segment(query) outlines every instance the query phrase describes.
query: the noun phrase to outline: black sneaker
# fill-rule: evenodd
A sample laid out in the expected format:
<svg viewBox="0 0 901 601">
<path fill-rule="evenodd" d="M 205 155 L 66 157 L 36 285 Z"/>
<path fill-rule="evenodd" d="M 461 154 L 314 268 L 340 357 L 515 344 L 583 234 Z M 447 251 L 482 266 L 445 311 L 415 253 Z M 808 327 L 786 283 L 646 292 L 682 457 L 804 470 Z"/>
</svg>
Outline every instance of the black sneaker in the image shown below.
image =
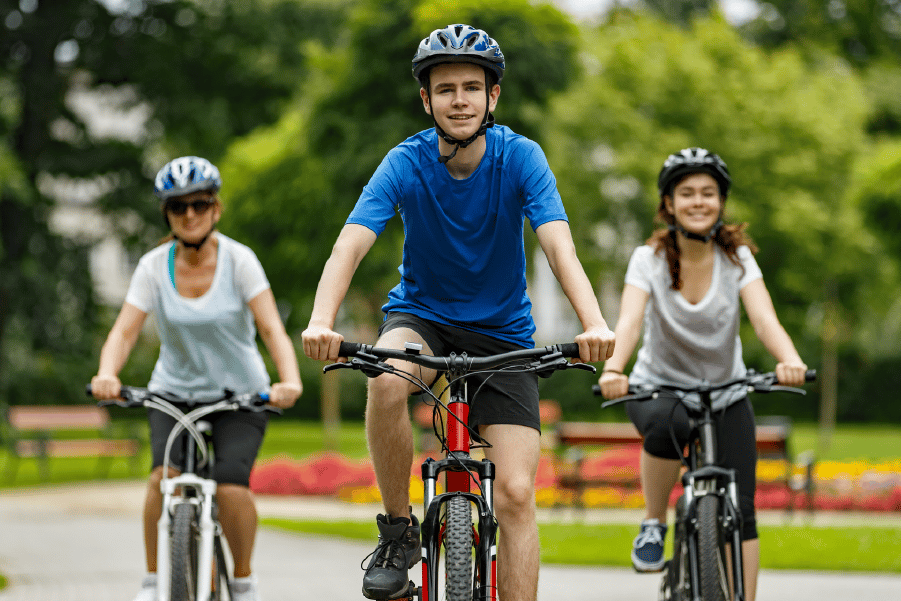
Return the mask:
<svg viewBox="0 0 901 601">
<path fill-rule="evenodd" d="M 408 572 L 421 558 L 420 525 L 416 517 L 411 514 L 411 520 L 378 514 L 377 523 L 379 531 L 379 542 L 374 552 L 368 556 L 372 558 L 365 570 L 362 589 L 363 595 L 369 599 L 378 600 L 397 599 L 407 592 L 409 583 Z"/>
</svg>

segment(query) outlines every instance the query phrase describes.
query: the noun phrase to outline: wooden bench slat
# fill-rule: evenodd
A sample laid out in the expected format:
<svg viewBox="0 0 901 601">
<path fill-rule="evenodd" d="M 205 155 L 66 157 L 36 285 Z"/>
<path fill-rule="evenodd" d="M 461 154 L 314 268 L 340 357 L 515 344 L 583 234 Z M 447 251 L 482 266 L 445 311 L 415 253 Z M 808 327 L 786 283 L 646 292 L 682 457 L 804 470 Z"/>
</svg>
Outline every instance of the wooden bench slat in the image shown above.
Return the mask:
<svg viewBox="0 0 901 601">
<path fill-rule="evenodd" d="M 105 408 L 85 406 L 64 406 L 60 407 L 46 406 L 14 406 L 9 409 L 8 419 L 11 426 L 17 430 L 42 430 L 40 431 L 79 429 L 104 429 L 110 422 L 109 412 Z"/>
<path fill-rule="evenodd" d="M 38 457 L 44 455 L 67 458 L 82 457 L 129 457 L 138 452 L 139 446 L 138 441 L 123 439 L 72 439 L 68 440 L 22 440 L 17 442 L 16 450 L 19 457 Z"/>
</svg>

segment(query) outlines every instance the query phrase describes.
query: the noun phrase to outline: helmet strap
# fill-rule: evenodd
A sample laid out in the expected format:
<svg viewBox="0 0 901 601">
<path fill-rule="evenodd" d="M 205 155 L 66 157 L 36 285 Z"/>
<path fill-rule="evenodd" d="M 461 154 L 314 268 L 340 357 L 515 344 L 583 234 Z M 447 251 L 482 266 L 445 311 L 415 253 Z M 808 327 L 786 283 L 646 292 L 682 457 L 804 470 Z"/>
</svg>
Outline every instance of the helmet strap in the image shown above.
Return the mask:
<svg viewBox="0 0 901 601">
<path fill-rule="evenodd" d="M 173 233 L 173 238 L 177 240 L 180 243 L 186 248 L 196 250 L 194 251 L 199 251 L 201 247 L 205 244 L 215 230 L 217 225 L 214 223 L 210 229 L 204 237 L 198 242 L 188 242 L 181 239 Z"/>
<path fill-rule="evenodd" d="M 722 218 L 718 218 L 717 222 L 713 226 L 707 235 L 703 235 L 688 231 L 680 224 L 676 222 L 668 226 L 669 231 L 676 231 L 682 234 L 689 239 L 706 243 L 714 238 L 723 224 Z"/>
</svg>

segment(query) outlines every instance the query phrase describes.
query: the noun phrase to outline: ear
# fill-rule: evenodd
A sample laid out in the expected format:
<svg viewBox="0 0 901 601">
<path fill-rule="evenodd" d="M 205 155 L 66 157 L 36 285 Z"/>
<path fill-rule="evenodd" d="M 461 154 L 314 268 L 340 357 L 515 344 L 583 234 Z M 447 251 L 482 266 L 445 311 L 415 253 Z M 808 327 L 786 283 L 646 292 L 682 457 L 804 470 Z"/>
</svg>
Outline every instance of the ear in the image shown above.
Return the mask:
<svg viewBox="0 0 901 601">
<path fill-rule="evenodd" d="M 663 196 L 664 205 L 666 210 L 670 215 L 674 215 L 674 209 L 672 199 L 672 197 L 668 195 Z"/>
<path fill-rule="evenodd" d="M 489 112 L 494 112 L 501 92 L 501 87 L 496 83 L 492 88 L 489 93 L 489 104 L 488 108 Z"/>
<path fill-rule="evenodd" d="M 420 88 L 420 93 L 425 111 L 428 115 L 432 115 L 430 104 L 430 99 L 427 90 L 424 88 Z"/>
</svg>

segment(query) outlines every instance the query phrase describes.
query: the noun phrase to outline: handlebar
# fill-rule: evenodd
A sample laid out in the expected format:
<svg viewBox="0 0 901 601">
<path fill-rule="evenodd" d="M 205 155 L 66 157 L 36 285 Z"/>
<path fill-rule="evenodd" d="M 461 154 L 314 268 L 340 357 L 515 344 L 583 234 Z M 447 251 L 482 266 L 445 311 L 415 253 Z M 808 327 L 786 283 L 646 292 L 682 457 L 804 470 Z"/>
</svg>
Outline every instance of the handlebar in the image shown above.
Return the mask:
<svg viewBox="0 0 901 601">
<path fill-rule="evenodd" d="M 359 369 L 371 378 L 383 373 L 390 373 L 394 371 L 393 367 L 383 362 L 387 359 L 397 359 L 413 363 L 423 367 L 443 372 L 460 373 L 496 368 L 518 361 L 531 362 L 521 370 L 534 372 L 541 376 L 547 377 L 552 372 L 559 369 L 576 368 L 596 372 L 595 367 L 581 363 L 571 363 L 565 359 L 580 357 L 578 345 L 574 343 L 566 343 L 528 349 L 521 349 L 484 357 L 472 357 L 465 353 L 459 354 L 452 353 L 447 357 L 423 355 L 421 345 L 407 342 L 404 349 L 380 348 L 360 343 L 342 342 L 339 351 L 339 356 L 353 359 L 347 363 L 337 363 L 325 366 L 324 371 L 341 368 Z"/>
<path fill-rule="evenodd" d="M 749 370 L 745 376 L 731 379 L 719 384 L 713 385 L 705 381 L 698 385 L 694 386 L 658 385 L 629 385 L 629 394 L 621 397 L 604 402 L 600 407 L 604 408 L 629 401 L 642 401 L 657 398 L 660 392 L 679 392 L 688 394 L 695 393 L 703 395 L 735 386 L 741 384 L 747 385 L 749 392 L 767 393 L 772 392 L 787 392 L 797 394 L 806 395 L 805 389 L 778 385 L 778 378 L 775 372 L 758 373 L 753 370 Z M 805 382 L 812 382 L 816 380 L 817 373 L 815 369 L 810 369 L 805 372 Z M 594 396 L 602 396 L 600 385 L 593 385 L 592 389 Z"/>
<path fill-rule="evenodd" d="M 109 406 L 113 405 L 131 408 L 144 406 L 147 401 L 161 400 L 170 403 L 183 403 L 187 401 L 169 393 L 152 391 L 146 388 L 121 385 L 120 399 L 100 400 L 96 403 L 100 406 Z M 269 392 L 236 394 L 229 390 L 225 390 L 221 397 L 205 401 L 203 405 L 212 405 L 218 402 L 226 402 L 234 405 L 234 408 L 255 412 L 270 411 L 281 415 L 282 409 L 267 404 L 269 400 Z M 86 396 L 93 396 L 90 383 L 85 388 Z"/>
</svg>

